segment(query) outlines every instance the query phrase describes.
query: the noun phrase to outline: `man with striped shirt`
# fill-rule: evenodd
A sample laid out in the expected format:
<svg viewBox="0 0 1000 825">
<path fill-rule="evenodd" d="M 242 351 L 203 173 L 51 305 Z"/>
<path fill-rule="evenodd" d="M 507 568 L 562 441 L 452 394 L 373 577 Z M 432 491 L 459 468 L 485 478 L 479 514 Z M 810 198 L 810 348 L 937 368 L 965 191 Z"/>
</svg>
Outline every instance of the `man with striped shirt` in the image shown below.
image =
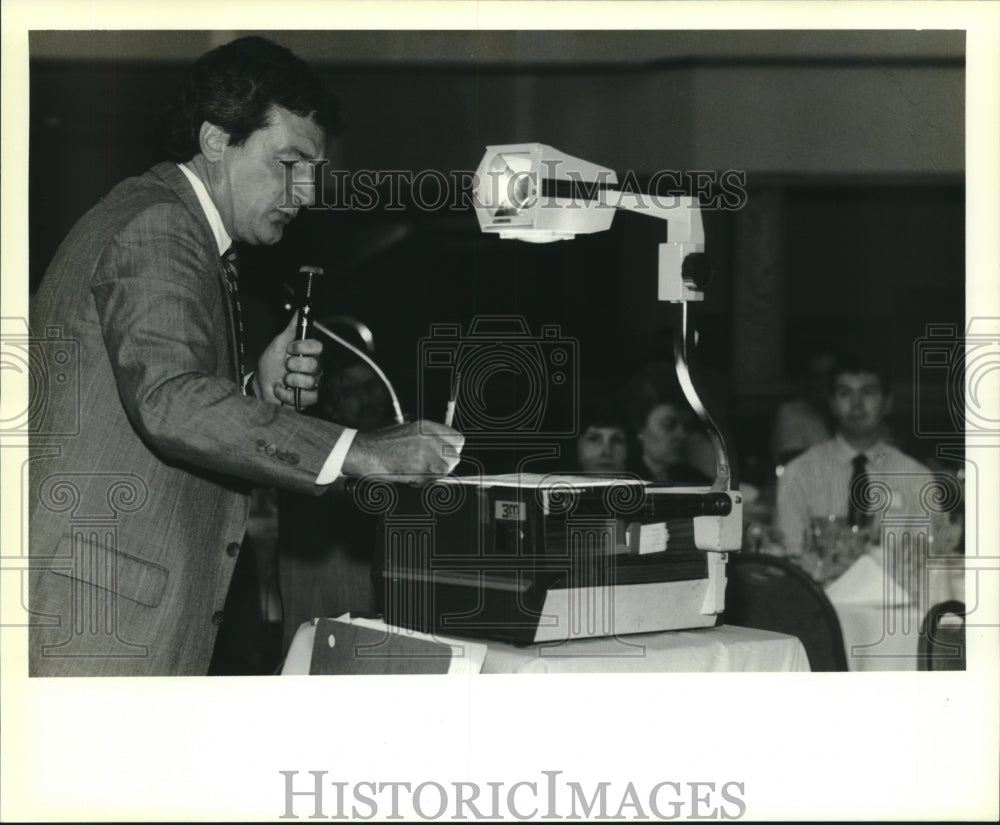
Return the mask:
<svg viewBox="0 0 1000 825">
<path fill-rule="evenodd" d="M 788 464 L 778 479 L 776 523 L 786 555 L 792 558 L 823 585 L 834 580 L 856 561 L 861 554 L 885 545 L 886 531 L 895 531 L 894 541 L 931 535 L 932 521 L 942 522 L 944 514 L 927 510 L 928 496 L 938 481 L 930 470 L 885 440 L 885 420 L 893 405 L 886 374 L 873 362 L 858 358 L 841 360 L 832 371 L 830 401 L 836 436 L 807 450 Z"/>
</svg>

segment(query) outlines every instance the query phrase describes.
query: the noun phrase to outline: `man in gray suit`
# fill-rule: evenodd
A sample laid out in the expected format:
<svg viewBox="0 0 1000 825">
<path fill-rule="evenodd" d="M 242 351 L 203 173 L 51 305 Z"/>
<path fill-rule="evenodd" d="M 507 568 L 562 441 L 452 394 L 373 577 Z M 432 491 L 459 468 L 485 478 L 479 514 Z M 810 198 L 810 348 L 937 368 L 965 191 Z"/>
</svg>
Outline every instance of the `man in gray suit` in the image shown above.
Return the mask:
<svg viewBox="0 0 1000 825">
<path fill-rule="evenodd" d="M 287 50 L 261 38 L 244 38 L 209 52 L 197 61 L 173 117 L 185 163 L 160 163 L 144 175 L 123 181 L 77 223 L 54 257 L 31 307 L 32 333 L 79 360 L 79 382 L 52 383 L 32 446 L 29 475 L 31 551 L 29 661 L 30 675 L 205 675 L 247 522 L 250 485 L 267 485 L 320 494 L 339 478 L 374 473 L 445 474 L 456 465 L 463 437 L 445 426 L 424 421 L 364 434 L 295 412 L 295 390 L 304 404 L 316 403 L 321 344 L 294 340 L 294 321 L 269 344 L 252 373 L 243 366 L 242 333 L 233 244 L 274 244 L 300 208 L 309 205 L 311 187 L 300 185 L 340 123 L 339 106 L 309 67 Z"/>
</svg>

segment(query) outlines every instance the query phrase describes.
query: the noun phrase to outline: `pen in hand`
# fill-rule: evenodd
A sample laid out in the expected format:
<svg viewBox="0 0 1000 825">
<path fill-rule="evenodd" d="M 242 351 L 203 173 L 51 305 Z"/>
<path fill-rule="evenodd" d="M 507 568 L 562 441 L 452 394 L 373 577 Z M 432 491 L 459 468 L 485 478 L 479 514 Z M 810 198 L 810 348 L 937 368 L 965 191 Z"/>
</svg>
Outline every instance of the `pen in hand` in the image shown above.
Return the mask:
<svg viewBox="0 0 1000 825">
<path fill-rule="evenodd" d="M 301 266 L 300 271 L 300 281 L 298 297 L 298 319 L 296 340 L 302 341 L 312 337 L 312 309 L 313 275 L 323 275 L 323 268 L 311 266 Z M 301 412 L 303 408 L 301 401 L 301 391 L 298 387 L 294 389 L 295 400 L 295 408 L 297 412 Z"/>
<path fill-rule="evenodd" d="M 451 396 L 447 404 L 446 413 L 444 421 L 445 426 L 452 427 L 453 423 L 461 374 L 456 372 L 451 390 Z"/>
</svg>

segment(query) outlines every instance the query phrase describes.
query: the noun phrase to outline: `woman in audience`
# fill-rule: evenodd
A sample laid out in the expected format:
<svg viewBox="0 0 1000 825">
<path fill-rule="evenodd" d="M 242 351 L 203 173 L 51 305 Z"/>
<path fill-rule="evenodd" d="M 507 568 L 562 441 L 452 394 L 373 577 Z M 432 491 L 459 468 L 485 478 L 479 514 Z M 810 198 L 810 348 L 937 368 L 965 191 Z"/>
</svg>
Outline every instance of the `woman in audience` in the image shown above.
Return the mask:
<svg viewBox="0 0 1000 825">
<path fill-rule="evenodd" d="M 711 483 L 711 478 L 688 462 L 687 450 L 692 414 L 678 386 L 672 368 L 667 365 L 651 364 L 644 368 L 625 385 L 621 394 L 622 408 L 628 411 L 631 435 L 633 440 L 628 469 L 641 477 L 661 484 L 680 485 L 703 485 Z"/>
<path fill-rule="evenodd" d="M 624 418 L 605 397 L 596 397 L 585 402 L 581 417 L 580 434 L 576 441 L 575 448 L 576 470 L 592 474 L 620 474 L 626 471 L 628 445 Z"/>
</svg>

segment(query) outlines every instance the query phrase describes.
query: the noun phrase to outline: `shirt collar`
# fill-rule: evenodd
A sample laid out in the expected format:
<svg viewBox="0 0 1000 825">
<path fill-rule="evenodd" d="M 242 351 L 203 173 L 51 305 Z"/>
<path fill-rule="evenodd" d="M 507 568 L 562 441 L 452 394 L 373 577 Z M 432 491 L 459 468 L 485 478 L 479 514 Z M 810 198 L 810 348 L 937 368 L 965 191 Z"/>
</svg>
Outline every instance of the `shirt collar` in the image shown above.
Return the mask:
<svg viewBox="0 0 1000 825">
<path fill-rule="evenodd" d="M 190 182 L 212 230 L 221 256 L 229 249 L 233 242 L 225 228 L 218 210 L 211 198 L 202 180 L 184 164 L 177 164 L 180 169 L 186 176 Z"/>
<path fill-rule="evenodd" d="M 884 441 L 880 440 L 871 446 L 868 450 L 860 451 L 854 447 L 838 432 L 834 438 L 838 451 L 845 461 L 850 462 L 856 455 L 863 454 L 870 460 L 877 460 L 886 454 L 888 450 L 888 446 Z"/>
</svg>

